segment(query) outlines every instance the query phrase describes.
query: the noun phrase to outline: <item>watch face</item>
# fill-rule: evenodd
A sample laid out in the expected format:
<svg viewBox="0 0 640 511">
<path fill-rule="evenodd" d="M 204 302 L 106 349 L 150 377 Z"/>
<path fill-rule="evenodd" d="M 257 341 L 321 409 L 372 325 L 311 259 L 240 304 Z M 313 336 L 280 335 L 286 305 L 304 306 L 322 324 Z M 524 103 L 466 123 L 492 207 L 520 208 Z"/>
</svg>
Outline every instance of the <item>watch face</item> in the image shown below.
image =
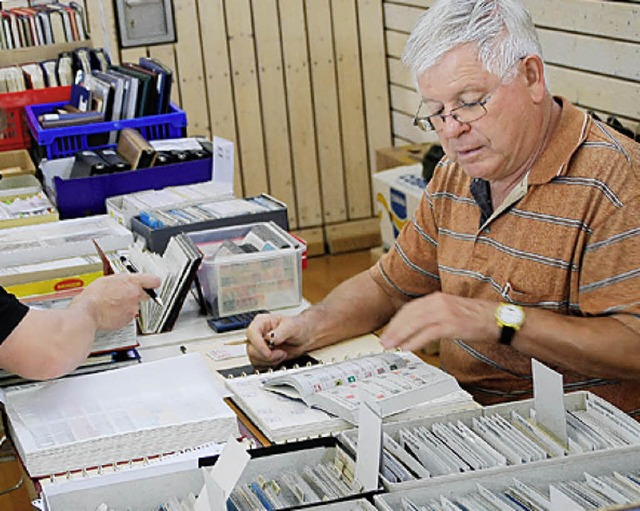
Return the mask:
<svg viewBox="0 0 640 511">
<path fill-rule="evenodd" d="M 512 326 L 520 326 L 520 325 L 524 319 L 524 314 L 521 308 L 514 305 L 504 304 L 499 307 L 498 312 L 499 318 L 505 325 Z"/>
</svg>

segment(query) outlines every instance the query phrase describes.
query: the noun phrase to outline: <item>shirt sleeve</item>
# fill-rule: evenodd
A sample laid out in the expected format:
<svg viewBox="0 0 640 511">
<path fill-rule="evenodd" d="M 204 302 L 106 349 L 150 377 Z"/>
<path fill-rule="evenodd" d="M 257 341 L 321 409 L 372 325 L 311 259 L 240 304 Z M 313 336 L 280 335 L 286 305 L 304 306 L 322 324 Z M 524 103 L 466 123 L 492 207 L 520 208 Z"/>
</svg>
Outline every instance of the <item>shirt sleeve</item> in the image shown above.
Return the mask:
<svg viewBox="0 0 640 511">
<path fill-rule="evenodd" d="M 579 305 L 582 312 L 589 315 L 611 315 L 639 334 L 640 332 L 640 229 L 637 222 L 640 217 L 640 198 L 636 197 L 619 207 L 608 209 L 599 224 L 594 226 L 584 250 L 579 287 Z"/>
<path fill-rule="evenodd" d="M 438 242 L 437 237 L 437 229 L 428 192 L 424 191 L 413 218 L 405 224 L 392 248 L 370 270 L 373 278 L 388 294 L 398 295 L 404 299 L 411 299 L 431 293 L 440 289 L 440 278 L 438 270 L 437 255 Z"/>
<path fill-rule="evenodd" d="M 22 320 L 28 311 L 29 309 L 26 305 L 20 302 L 14 295 L 7 292 L 4 288 L 0 287 L 0 344 L 12 333 L 15 328 Z"/>
</svg>

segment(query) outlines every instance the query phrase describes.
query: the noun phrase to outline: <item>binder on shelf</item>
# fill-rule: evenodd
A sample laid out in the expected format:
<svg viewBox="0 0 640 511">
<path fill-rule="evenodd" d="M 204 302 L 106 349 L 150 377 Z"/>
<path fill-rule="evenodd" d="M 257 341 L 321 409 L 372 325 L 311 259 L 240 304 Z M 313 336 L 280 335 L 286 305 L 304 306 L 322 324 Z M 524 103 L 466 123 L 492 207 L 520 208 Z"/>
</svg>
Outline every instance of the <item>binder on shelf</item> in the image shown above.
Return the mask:
<svg viewBox="0 0 640 511">
<path fill-rule="evenodd" d="M 73 85 L 74 79 L 72 64 L 72 57 L 70 52 L 64 52 L 59 55 L 57 60 L 56 71 L 60 85 L 69 86 Z"/>
<path fill-rule="evenodd" d="M 66 30 L 62 12 L 57 10 L 49 10 L 49 16 L 51 27 L 53 39 L 55 43 L 61 43 L 68 42 Z"/>
<path fill-rule="evenodd" d="M 156 74 L 155 82 L 157 94 L 157 105 L 156 113 L 160 114 L 168 112 L 172 87 L 173 75 L 172 70 L 155 58 L 147 58 L 143 57 L 139 59 L 139 66 Z"/>
<path fill-rule="evenodd" d="M 42 67 L 45 79 L 45 85 L 48 87 L 55 87 L 60 86 L 56 70 L 57 64 L 57 59 L 48 59 L 40 62 L 41 67 Z"/>
<path fill-rule="evenodd" d="M 99 48 L 89 49 L 90 64 L 92 69 L 96 69 L 104 72 L 108 71 L 111 64 L 110 59 L 108 55 L 103 49 Z"/>
<path fill-rule="evenodd" d="M 35 62 L 34 63 L 22 64 L 21 67 L 25 77 L 25 84 L 27 89 L 41 89 L 45 88 L 45 76 L 42 68 L 39 63 Z"/>
<path fill-rule="evenodd" d="M 90 49 L 85 47 L 80 47 L 73 50 L 72 55 L 72 66 L 75 76 L 79 70 L 85 75 L 91 74 L 92 70 L 90 60 Z"/>
</svg>

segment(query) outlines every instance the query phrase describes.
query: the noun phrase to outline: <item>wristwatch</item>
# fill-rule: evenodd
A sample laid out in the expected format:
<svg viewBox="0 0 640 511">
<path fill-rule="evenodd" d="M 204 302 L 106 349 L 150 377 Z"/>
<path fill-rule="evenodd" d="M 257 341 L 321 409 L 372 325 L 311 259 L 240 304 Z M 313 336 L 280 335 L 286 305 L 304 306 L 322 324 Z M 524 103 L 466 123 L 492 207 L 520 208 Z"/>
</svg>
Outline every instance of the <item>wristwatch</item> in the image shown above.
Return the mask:
<svg viewBox="0 0 640 511">
<path fill-rule="evenodd" d="M 525 316 L 524 309 L 518 305 L 502 303 L 497 306 L 495 315 L 498 325 L 501 329 L 501 333 L 499 343 L 505 345 L 510 345 L 516 331 L 520 329 L 525 320 Z"/>
</svg>

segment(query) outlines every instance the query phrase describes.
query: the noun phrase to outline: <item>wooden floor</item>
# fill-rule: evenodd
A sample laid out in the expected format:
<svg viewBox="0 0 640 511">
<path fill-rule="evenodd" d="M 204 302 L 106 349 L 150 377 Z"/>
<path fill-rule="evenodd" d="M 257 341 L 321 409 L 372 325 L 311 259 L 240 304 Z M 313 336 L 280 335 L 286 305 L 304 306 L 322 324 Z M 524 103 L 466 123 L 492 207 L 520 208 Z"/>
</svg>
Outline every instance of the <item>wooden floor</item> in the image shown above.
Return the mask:
<svg viewBox="0 0 640 511">
<path fill-rule="evenodd" d="M 303 296 L 312 303 L 316 303 L 341 282 L 371 266 L 373 262 L 370 251 L 365 251 L 309 258 L 307 267 L 303 272 Z M 5 444 L 4 449 L 0 450 L 0 492 L 14 486 L 20 479 L 22 471 L 20 466 L 11 452 L 7 450 L 10 446 Z M 4 494 L 0 494 L 0 511 L 28 511 L 32 509 L 31 502 L 27 485 L 23 484 L 17 490 Z"/>
<path fill-rule="evenodd" d="M 4 493 L 0 495 L 0 510 L 5 511 L 28 511 L 32 509 L 30 496 L 27 490 L 26 479 L 22 479 L 24 473 L 13 452 L 12 447 L 8 442 L 5 443 L 0 451 L 0 492 Z M 15 491 L 9 491 L 13 487 L 20 485 Z M 8 491 L 8 493 L 3 492 Z"/>
<path fill-rule="evenodd" d="M 326 296 L 332 289 L 345 280 L 354 275 L 369 268 L 375 261 L 370 254 L 370 250 L 362 251 L 316 257 L 309 259 L 307 268 L 303 272 L 303 295 L 310 303 L 316 303 Z"/>
</svg>

